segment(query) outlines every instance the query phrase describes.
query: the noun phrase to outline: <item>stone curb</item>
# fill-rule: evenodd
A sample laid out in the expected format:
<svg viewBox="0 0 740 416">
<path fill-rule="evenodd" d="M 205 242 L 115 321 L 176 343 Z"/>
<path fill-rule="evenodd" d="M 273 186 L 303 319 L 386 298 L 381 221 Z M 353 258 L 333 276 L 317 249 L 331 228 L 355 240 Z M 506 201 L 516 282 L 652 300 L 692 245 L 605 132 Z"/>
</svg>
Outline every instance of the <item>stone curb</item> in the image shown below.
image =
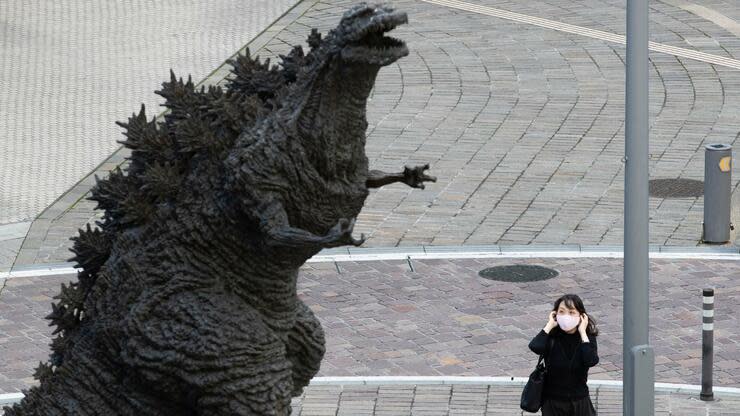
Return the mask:
<svg viewBox="0 0 740 416">
<path fill-rule="evenodd" d="M 380 259 L 432 258 L 483 257 L 592 257 L 618 258 L 623 257 L 623 246 L 567 244 L 562 245 L 548 244 L 532 244 L 528 245 L 476 245 L 454 246 L 424 246 L 376 247 L 345 247 L 333 249 L 325 249 L 308 261 L 328 261 L 324 258 L 344 259 L 350 261 L 365 257 L 368 260 L 375 258 Z M 649 250 L 652 258 L 715 258 L 740 259 L 740 247 L 732 245 L 718 246 L 668 246 L 650 245 Z"/>
<path fill-rule="evenodd" d="M 96 181 L 96 177 L 106 177 L 110 172 L 124 164 L 130 153 L 129 149 L 121 147 L 108 158 L 102 162 L 89 174 L 83 178 L 36 217 L 25 235 L 23 242 L 11 268 L 13 271 L 18 265 L 33 264 L 37 257 L 41 244 L 45 238 L 51 225 L 71 209 L 90 192 Z M 258 51 L 271 41 L 277 34 L 311 8 L 319 0 L 300 0 L 253 39 L 228 58 L 227 61 L 234 58 L 237 54 L 242 53 L 248 48 L 252 51 Z M 221 83 L 229 73 L 229 67 L 225 61 L 197 84 L 197 86 Z M 157 116 L 161 116 L 164 112 Z"/>
<path fill-rule="evenodd" d="M 507 246 L 503 247 L 493 246 L 489 249 L 481 249 L 465 250 L 464 246 L 460 248 L 436 247 L 432 250 L 423 251 L 417 248 L 409 248 L 404 247 L 375 249 L 369 248 L 365 251 L 352 251 L 348 253 L 334 252 L 321 252 L 306 263 L 361 261 L 404 260 L 445 259 L 459 259 L 468 258 L 472 259 L 495 258 L 533 258 L 537 259 L 552 258 L 624 258 L 622 248 L 585 247 L 578 249 L 553 249 L 549 247 L 543 249 L 536 246 Z M 737 249 L 701 250 L 694 251 L 682 247 L 650 250 L 650 259 L 706 259 L 740 261 L 740 253 Z"/>
<path fill-rule="evenodd" d="M 19 402 L 23 399 L 24 395 L 21 393 L 11 393 L 9 394 L 0 394 L 0 405 L 11 405 L 15 403 Z"/>
<path fill-rule="evenodd" d="M 30 221 L 26 221 L 22 222 L 19 222 L 0 225 L 0 241 L 4 241 L 16 239 L 21 238 L 25 238 L 31 223 Z"/>
</svg>

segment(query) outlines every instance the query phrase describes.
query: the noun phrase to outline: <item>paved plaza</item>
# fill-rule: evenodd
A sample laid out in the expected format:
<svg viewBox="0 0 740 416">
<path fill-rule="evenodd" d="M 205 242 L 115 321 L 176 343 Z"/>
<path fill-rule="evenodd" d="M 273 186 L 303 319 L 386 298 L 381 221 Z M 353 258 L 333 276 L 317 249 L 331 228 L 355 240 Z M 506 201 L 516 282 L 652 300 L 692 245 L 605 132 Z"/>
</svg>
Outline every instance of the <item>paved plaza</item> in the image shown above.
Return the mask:
<svg viewBox="0 0 740 416">
<path fill-rule="evenodd" d="M 394 33 L 408 42 L 411 55 L 382 70 L 369 104 L 368 154 L 373 168 L 394 171 L 406 164 L 429 163 L 439 182 L 417 191 L 396 184 L 372 193 L 357 223 L 357 231 L 370 235 L 366 246 L 512 244 L 622 244 L 624 46 L 610 37 L 624 34 L 624 9 L 617 2 L 556 0 L 520 2 L 480 0 L 478 10 L 460 10 L 473 4 L 454 0 L 416 1 L 400 0 L 393 4 L 409 13 L 410 23 Z M 651 177 L 703 179 L 703 144 L 713 142 L 734 144 L 740 130 L 740 41 L 730 23 L 740 7 L 708 3 L 700 8 L 655 1 L 651 8 L 651 34 L 657 45 L 651 54 Z M 61 262 L 67 259 L 68 237 L 94 217 L 93 204 L 83 198 L 95 180 L 91 174 L 35 219 L 21 248 L 17 264 Z M 327 32 L 353 2 L 304 0 L 248 45 L 256 54 L 272 58 L 303 42 L 312 26 Z M 693 246 L 700 242 L 703 198 L 651 199 L 651 244 Z M 112 122 L 137 108 L 155 86 L 152 81 L 133 92 L 128 107 L 94 117 L 96 123 L 110 128 L 94 134 L 106 153 L 112 151 L 119 134 Z M 151 62 L 154 67 L 174 66 L 178 73 L 194 72 L 196 80 L 204 76 L 189 63 Z M 75 165 L 77 179 L 101 158 L 84 157 L 85 163 L 65 159 L 64 165 Z M 101 175 L 123 162 L 126 152 L 120 150 L 94 172 Z M 223 66 L 202 81 L 207 84 L 221 82 L 228 72 Z M 34 188 L 10 181 L 5 185 L 35 196 Z M 552 29 L 557 22 L 569 23 L 571 32 Z M 158 83 L 164 79 L 157 67 L 149 70 Z M 685 58 L 688 49 L 704 53 L 696 59 Z M 72 147 L 67 153 L 80 157 Z M 509 12 L 520 14 L 508 19 Z"/>
<path fill-rule="evenodd" d="M 623 241 L 624 67 L 624 2 L 611 0 L 397 0 L 392 5 L 409 13 L 410 22 L 392 34 L 408 42 L 411 55 L 382 70 L 368 105 L 368 154 L 372 168 L 396 172 L 407 164 L 429 163 L 438 180 L 421 190 L 394 185 L 372 192 L 354 230 L 369 236 L 365 247 L 397 250 L 428 246 L 526 245 L 543 251 L 565 245 L 619 247 Z M 0 99 L 0 273 L 33 265 L 63 263 L 69 258 L 70 236 L 100 215 L 86 198 L 96 178 L 125 163 L 128 151 L 119 148 L 120 130 L 115 124 L 146 103 L 151 116 L 159 111 L 154 93 L 171 69 L 204 85 L 223 83 L 229 69 L 221 63 L 246 44 L 254 54 L 274 59 L 304 41 L 311 28 L 329 31 L 354 0 L 214 1 L 206 4 L 178 1 L 158 5 L 130 2 L 107 9 L 82 2 L 31 9 L 18 1 L 0 3 L 0 16 L 10 16 L 0 30 L 0 78 L 8 85 Z M 600 364 L 589 372 L 592 380 L 622 380 L 622 259 L 609 258 L 464 259 L 313 262 L 302 269 L 298 293 L 320 318 L 327 334 L 327 354 L 319 376 L 528 376 L 535 362 L 526 345 L 543 325 L 552 301 L 564 292 L 578 292 L 599 324 Z M 740 134 L 740 0 L 656 0 L 651 2 L 650 177 L 703 179 L 704 143 L 735 144 Z M 740 261 L 653 258 L 651 268 L 651 340 L 656 352 L 656 382 L 699 384 L 701 368 L 701 288 L 716 287 L 715 385 L 740 389 L 740 303 Z M 293 404 L 297 415 L 517 414 L 520 386 L 457 385 L 312 386 Z M 74 275 L 8 278 L 0 283 L 0 393 L 16 392 L 33 384 L 32 369 L 48 356 L 49 330 L 44 319 L 61 283 L 74 279 Z M 700 251 L 703 202 L 701 198 L 650 199 L 650 244 Z M 656 414 L 687 415 L 710 414 L 740 415 L 737 397 L 722 397 L 717 403 L 703 404 L 690 395 L 658 393 Z M 488 281 L 477 276 L 481 268 L 506 264 L 535 264 L 555 268 L 561 275 L 545 282 L 511 283 Z M 600 414 L 622 414 L 619 389 L 592 390 Z M 733 208 L 740 212 L 740 191 L 735 191 Z M 732 190 L 740 184 L 735 173 Z"/>
</svg>

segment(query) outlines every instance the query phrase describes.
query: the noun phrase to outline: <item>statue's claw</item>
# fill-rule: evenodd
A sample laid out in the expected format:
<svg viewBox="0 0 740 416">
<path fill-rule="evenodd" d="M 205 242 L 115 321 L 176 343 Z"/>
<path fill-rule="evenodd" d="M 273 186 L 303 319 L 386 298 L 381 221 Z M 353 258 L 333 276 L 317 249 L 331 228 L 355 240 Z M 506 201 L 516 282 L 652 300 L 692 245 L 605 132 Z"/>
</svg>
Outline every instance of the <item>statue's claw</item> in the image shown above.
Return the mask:
<svg viewBox="0 0 740 416">
<path fill-rule="evenodd" d="M 360 246 L 366 239 L 363 233 L 359 239 L 355 239 L 352 234 L 356 219 L 349 220 L 345 218 L 341 218 L 333 228 L 325 235 L 326 241 L 325 245 L 328 247 L 336 247 L 346 245 Z"/>
<path fill-rule="evenodd" d="M 363 244 L 366 240 L 366 237 L 364 233 L 362 233 L 359 239 L 356 239 L 352 238 L 352 244 L 355 246 L 359 246 Z"/>
<path fill-rule="evenodd" d="M 417 166 L 415 167 L 405 166 L 403 174 L 404 176 L 403 182 L 408 185 L 415 188 L 424 189 L 425 187 L 424 182 L 428 181 L 432 182 L 436 182 L 436 177 L 427 175 L 424 171 L 429 170 L 429 163 L 424 165 Z"/>
</svg>

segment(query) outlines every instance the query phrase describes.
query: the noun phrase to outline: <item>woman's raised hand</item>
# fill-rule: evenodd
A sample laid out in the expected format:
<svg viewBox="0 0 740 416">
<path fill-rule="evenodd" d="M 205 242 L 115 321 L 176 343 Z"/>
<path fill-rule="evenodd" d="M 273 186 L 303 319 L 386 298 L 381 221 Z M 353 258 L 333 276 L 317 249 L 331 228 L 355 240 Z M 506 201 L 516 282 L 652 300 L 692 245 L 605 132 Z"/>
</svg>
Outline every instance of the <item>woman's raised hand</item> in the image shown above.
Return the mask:
<svg viewBox="0 0 740 416">
<path fill-rule="evenodd" d="M 588 320 L 588 315 L 584 313 L 584 314 L 581 315 L 581 320 L 578 326 L 578 331 L 582 334 L 586 334 L 586 331 L 588 326 L 589 318 Z"/>
<path fill-rule="evenodd" d="M 558 324 L 556 320 L 556 316 L 557 312 L 555 311 L 551 311 L 548 316 L 548 321 L 544 329 L 545 332 L 548 333 L 555 327 L 559 325 Z"/>
</svg>

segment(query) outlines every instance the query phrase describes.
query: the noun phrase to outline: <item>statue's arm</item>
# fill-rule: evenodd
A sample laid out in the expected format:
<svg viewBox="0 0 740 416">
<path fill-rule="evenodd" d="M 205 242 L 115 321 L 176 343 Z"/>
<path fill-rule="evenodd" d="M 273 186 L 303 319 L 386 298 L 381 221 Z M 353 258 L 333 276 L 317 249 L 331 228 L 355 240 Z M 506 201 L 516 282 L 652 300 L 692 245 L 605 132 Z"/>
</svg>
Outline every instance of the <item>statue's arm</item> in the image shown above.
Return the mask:
<svg viewBox="0 0 740 416">
<path fill-rule="evenodd" d="M 378 188 L 392 183 L 401 182 L 415 188 L 424 189 L 426 181 L 436 182 L 436 177 L 426 175 L 424 171 L 429 170 L 429 164 L 414 167 L 406 166 L 403 172 L 397 173 L 388 173 L 378 170 L 373 170 L 369 171 L 366 183 L 367 188 Z"/>
<path fill-rule="evenodd" d="M 365 240 L 365 236 L 361 235 L 360 239 L 355 239 L 352 235 L 355 220 L 342 218 L 328 231 L 326 235 L 320 236 L 303 229 L 291 226 L 287 214 L 279 201 L 274 200 L 264 205 L 258 214 L 260 221 L 260 230 L 267 239 L 267 244 L 294 248 L 302 248 L 315 247 L 328 248 L 349 245 L 360 246 Z"/>
</svg>

